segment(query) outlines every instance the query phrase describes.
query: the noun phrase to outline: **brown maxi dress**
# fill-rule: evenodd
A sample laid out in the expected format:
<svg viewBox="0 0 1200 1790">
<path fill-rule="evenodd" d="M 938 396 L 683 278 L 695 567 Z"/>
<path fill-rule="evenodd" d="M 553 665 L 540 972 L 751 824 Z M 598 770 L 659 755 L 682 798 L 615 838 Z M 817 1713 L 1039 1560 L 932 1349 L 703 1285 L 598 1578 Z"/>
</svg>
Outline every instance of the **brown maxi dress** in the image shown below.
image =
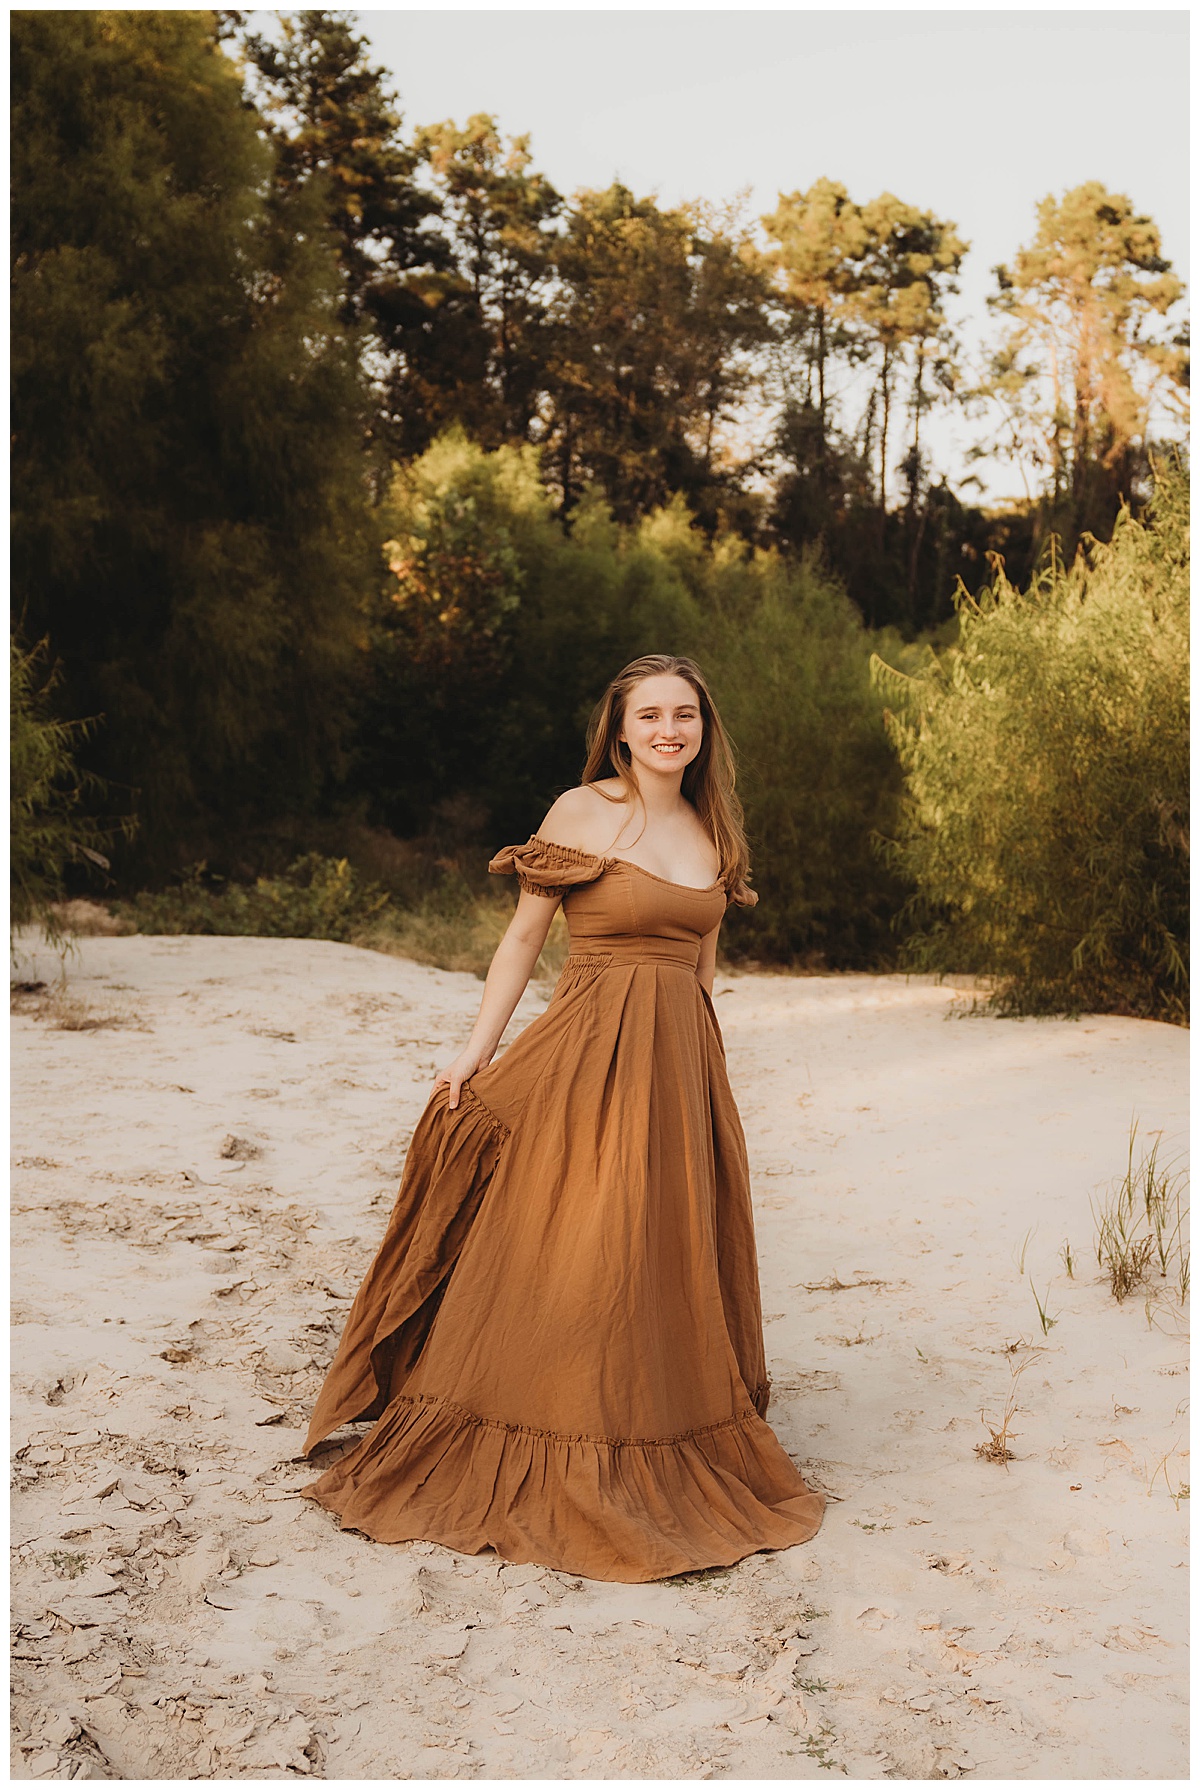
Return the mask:
<svg viewBox="0 0 1200 1790">
<path fill-rule="evenodd" d="M 493 872 L 517 872 L 522 888 L 564 900 L 571 949 L 549 1005 L 494 1063 L 472 1076 L 453 1112 L 444 1086 L 434 1092 L 416 1129 L 386 1234 L 358 1292 L 310 1422 L 305 1455 L 342 1424 L 371 1421 L 372 1428 L 304 1493 L 377 1542 L 428 1539 L 469 1554 L 483 1550 L 601 1580 L 644 1582 L 809 1540 L 825 1508 L 764 1420 L 769 1398 L 746 1150 L 713 1005 L 695 975 L 701 937 L 718 924 L 729 899 L 748 905 L 752 891 L 674 884 L 626 861 L 553 845 L 535 836 L 492 860 Z"/>
</svg>

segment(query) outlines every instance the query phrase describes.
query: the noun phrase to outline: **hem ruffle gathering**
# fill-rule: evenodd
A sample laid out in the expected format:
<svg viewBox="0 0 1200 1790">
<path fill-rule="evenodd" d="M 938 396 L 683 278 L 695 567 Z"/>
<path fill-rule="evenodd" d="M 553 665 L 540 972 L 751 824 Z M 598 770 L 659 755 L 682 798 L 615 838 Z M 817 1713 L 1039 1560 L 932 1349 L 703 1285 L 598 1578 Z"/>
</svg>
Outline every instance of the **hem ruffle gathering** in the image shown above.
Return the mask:
<svg viewBox="0 0 1200 1790">
<path fill-rule="evenodd" d="M 663 1439 L 628 1439 L 569 1436 L 489 1419 L 438 1398 L 398 1394 L 370 1434 L 303 1493 L 339 1516 L 341 1526 L 386 1544 L 425 1538 L 470 1555 L 491 1548 L 509 1563 L 532 1563 L 602 1581 L 643 1582 L 733 1563 L 766 1547 L 786 1547 L 808 1540 L 820 1526 L 824 1499 L 813 1490 L 795 1495 L 796 1469 L 755 1409 L 691 1432 Z"/>
</svg>

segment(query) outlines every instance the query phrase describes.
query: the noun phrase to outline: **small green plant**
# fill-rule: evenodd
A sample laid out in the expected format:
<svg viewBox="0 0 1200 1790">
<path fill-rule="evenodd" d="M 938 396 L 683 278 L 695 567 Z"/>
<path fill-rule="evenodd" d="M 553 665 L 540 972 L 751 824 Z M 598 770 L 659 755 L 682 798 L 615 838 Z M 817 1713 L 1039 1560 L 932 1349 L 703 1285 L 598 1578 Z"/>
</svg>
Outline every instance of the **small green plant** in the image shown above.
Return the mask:
<svg viewBox="0 0 1200 1790">
<path fill-rule="evenodd" d="M 826 1682 L 818 1679 L 802 1679 L 798 1678 L 794 1680 L 796 1689 L 806 1694 L 813 1695 L 825 1693 L 830 1689 Z"/>
<path fill-rule="evenodd" d="M 61 1576 L 71 1579 L 81 1576 L 86 1567 L 86 1554 L 56 1550 L 48 1554 L 50 1564 Z"/>
<path fill-rule="evenodd" d="M 1135 1116 L 1130 1125 L 1126 1169 L 1114 1186 L 1099 1213 L 1092 1207 L 1097 1229 L 1097 1262 L 1107 1273 L 1112 1294 L 1120 1303 L 1147 1280 L 1156 1265 L 1160 1280 L 1173 1280 L 1180 1305 L 1186 1303 L 1190 1287 L 1190 1250 L 1185 1236 L 1189 1209 L 1182 1200 L 1187 1175 L 1160 1161 L 1161 1132 L 1154 1133 L 1152 1146 L 1135 1161 L 1139 1122 Z"/>
<path fill-rule="evenodd" d="M 1060 1253 L 1060 1258 L 1063 1262 L 1068 1277 L 1074 1279 L 1074 1258 L 1069 1240 L 1065 1240 Z"/>
<path fill-rule="evenodd" d="M 687 1571 L 673 1576 L 671 1582 L 685 1585 L 701 1587 L 718 1595 L 725 1595 L 735 1589 L 735 1581 L 732 1569 L 725 1567 L 714 1567 Z"/>
<path fill-rule="evenodd" d="M 1049 1285 L 1046 1291 L 1045 1299 L 1039 1295 L 1030 1275 L 1030 1284 L 1033 1291 L 1043 1335 L 1048 1335 L 1050 1329 L 1057 1325 L 1058 1319 L 1048 1314 L 1048 1307 Z"/>
<path fill-rule="evenodd" d="M 824 1770 L 839 1770 L 846 1776 L 846 1767 L 829 1755 L 829 1747 L 836 1742 L 837 1736 L 832 1728 L 823 1724 L 818 1735 L 807 1735 L 803 1742 L 803 1750 Z"/>
</svg>

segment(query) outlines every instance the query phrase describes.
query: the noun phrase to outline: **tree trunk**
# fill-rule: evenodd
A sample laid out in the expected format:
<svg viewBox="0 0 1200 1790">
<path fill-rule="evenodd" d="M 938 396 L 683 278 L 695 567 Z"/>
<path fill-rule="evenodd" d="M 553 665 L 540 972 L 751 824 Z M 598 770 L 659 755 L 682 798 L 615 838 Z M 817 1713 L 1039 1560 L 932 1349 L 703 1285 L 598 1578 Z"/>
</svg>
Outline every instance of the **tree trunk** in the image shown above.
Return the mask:
<svg viewBox="0 0 1200 1790">
<path fill-rule="evenodd" d="M 913 475 L 910 481 L 909 502 L 910 518 L 915 511 L 920 458 L 919 444 L 923 399 L 924 341 L 921 337 L 916 344 L 917 365 L 914 394 Z"/>
<path fill-rule="evenodd" d="M 823 462 L 825 458 L 826 428 L 826 416 L 827 406 L 825 372 L 826 368 L 827 346 L 825 311 L 823 307 L 818 307 L 818 401 L 820 428 L 819 458 Z"/>
<path fill-rule="evenodd" d="M 881 389 L 880 472 L 880 495 L 879 534 L 881 549 L 885 541 L 887 506 L 887 450 L 890 416 L 890 379 L 891 353 L 890 344 L 884 344 Z"/>
</svg>

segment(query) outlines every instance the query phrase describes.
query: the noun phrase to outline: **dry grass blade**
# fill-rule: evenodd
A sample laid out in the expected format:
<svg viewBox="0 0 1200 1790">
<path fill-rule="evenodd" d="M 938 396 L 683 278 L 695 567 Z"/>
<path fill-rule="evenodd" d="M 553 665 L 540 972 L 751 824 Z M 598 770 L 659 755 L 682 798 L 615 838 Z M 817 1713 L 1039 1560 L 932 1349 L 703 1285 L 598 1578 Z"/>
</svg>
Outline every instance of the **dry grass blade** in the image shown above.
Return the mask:
<svg viewBox="0 0 1200 1790">
<path fill-rule="evenodd" d="M 843 1282 L 835 1271 L 826 1280 L 813 1283 L 796 1283 L 798 1287 L 810 1292 L 825 1291 L 834 1292 L 869 1286 L 886 1286 L 893 1284 L 883 1279 L 863 1277 L 850 1282 Z"/>
<path fill-rule="evenodd" d="M 1178 1445 L 1174 1445 L 1167 1453 L 1162 1456 L 1152 1470 L 1148 1461 L 1143 1466 L 1142 1475 L 1148 1497 L 1152 1495 L 1159 1476 L 1162 1475 L 1167 1493 L 1178 1509 L 1180 1502 L 1190 1499 L 1190 1483 L 1181 1480 L 1177 1485 L 1172 1485 L 1170 1471 L 1172 1459 L 1178 1451 Z M 1186 1450 L 1181 1458 L 1186 1458 Z"/>
<path fill-rule="evenodd" d="M 1037 1227 L 1035 1224 L 1026 1233 L 1021 1243 L 1017 1259 L 1018 1272 L 1024 1277 L 1026 1254 L 1030 1239 Z"/>
<path fill-rule="evenodd" d="M 43 982 L 20 982 L 10 985 L 11 1012 L 49 1023 L 54 1029 L 70 1032 L 89 1032 L 137 1025 L 136 1017 L 125 1011 L 99 1011 L 70 993 L 62 981 L 49 986 Z"/>
<path fill-rule="evenodd" d="M 975 1453 L 980 1458 L 1007 1466 L 1012 1459 L 1017 1458 L 1008 1445 L 1009 1440 L 1017 1434 L 1012 1428 L 1012 1421 L 1019 1408 L 1016 1398 L 1016 1385 L 1020 1376 L 1030 1364 L 1032 1356 L 1012 1368 L 1010 1388 L 1004 1411 L 998 1426 L 989 1419 L 985 1412 L 981 1411 L 980 1418 L 989 1434 L 989 1441 L 975 1445 Z"/>
</svg>

